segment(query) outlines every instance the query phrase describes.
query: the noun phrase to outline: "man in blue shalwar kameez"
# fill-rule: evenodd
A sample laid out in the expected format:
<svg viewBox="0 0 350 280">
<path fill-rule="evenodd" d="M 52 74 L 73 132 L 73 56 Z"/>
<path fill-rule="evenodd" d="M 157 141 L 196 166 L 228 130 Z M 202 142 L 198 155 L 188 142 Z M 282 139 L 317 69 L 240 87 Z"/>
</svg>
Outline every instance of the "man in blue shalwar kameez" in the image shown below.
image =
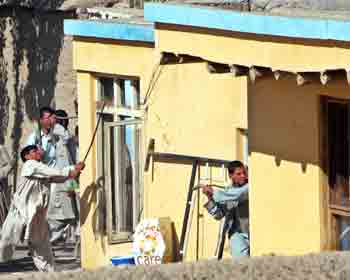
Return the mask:
<svg viewBox="0 0 350 280">
<path fill-rule="evenodd" d="M 218 220 L 225 218 L 224 229 L 224 234 L 227 233 L 230 241 L 230 252 L 232 257 L 249 256 L 249 209 L 248 194 L 249 192 L 247 171 L 244 165 L 239 161 L 233 161 L 228 166 L 228 171 L 231 182 L 224 190 L 214 190 L 210 185 L 203 187 L 203 193 L 208 197 L 208 201 L 205 206 L 213 217 Z"/>
</svg>

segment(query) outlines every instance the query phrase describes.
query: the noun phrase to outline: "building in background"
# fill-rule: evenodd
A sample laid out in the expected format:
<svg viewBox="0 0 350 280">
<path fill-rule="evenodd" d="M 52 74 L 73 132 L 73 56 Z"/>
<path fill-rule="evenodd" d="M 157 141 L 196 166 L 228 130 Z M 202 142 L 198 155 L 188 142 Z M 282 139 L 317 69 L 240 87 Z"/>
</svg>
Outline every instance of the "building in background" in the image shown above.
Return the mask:
<svg viewBox="0 0 350 280">
<path fill-rule="evenodd" d="M 86 151 L 99 116 L 103 108 L 103 120 L 97 141 L 88 159 L 85 173 L 81 176 L 82 234 L 82 264 L 86 269 L 108 265 L 112 256 L 130 254 L 133 229 L 140 218 L 169 217 L 174 224 L 175 232 L 169 233 L 172 251 L 169 260 L 176 260 L 176 244 L 181 234 L 189 180 L 191 175 L 191 165 L 153 159 L 146 172 L 148 144 L 154 138 L 154 151 L 159 152 L 232 160 L 248 158 L 250 189 L 250 220 L 251 254 L 255 256 L 267 254 L 294 255 L 331 250 L 347 250 L 347 236 L 340 240 L 341 233 L 349 226 L 350 203 L 349 194 L 349 100 L 350 58 L 349 49 L 350 33 L 346 32 L 349 22 L 345 16 L 340 20 L 315 18 L 318 12 L 309 18 L 263 15 L 192 6 L 149 3 L 145 5 L 145 21 L 69 21 L 65 21 L 65 34 L 73 36 L 74 62 L 78 83 L 80 142 L 81 151 Z M 220 225 L 208 216 L 202 207 L 206 199 L 197 192 L 192 220 L 185 260 L 192 260 L 214 257 Z M 225 173 L 220 168 L 207 166 L 203 162 L 198 169 L 197 182 L 224 182 Z"/>
</svg>

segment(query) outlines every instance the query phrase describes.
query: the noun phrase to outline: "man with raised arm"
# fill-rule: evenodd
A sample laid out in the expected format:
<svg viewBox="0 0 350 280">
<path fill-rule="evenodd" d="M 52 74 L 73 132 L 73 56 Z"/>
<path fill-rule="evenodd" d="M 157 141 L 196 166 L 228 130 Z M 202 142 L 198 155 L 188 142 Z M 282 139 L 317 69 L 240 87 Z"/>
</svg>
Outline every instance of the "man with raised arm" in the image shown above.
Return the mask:
<svg viewBox="0 0 350 280">
<path fill-rule="evenodd" d="M 22 167 L 20 179 L 10 207 L 9 213 L 2 227 L 0 243 L 0 261 L 5 262 L 11 259 L 16 245 L 24 241 L 28 242 L 28 246 L 36 266 L 41 271 L 54 271 L 54 260 L 51 247 L 49 240 L 49 231 L 47 219 L 47 211 L 49 200 L 51 183 L 56 182 L 63 182 L 69 179 L 78 177 L 81 171 L 84 167 L 84 163 L 79 163 L 74 166 L 69 166 L 62 169 L 53 168 L 41 162 L 43 155 L 42 151 L 35 145 L 28 145 L 21 152 L 21 157 L 24 163 Z"/>
<path fill-rule="evenodd" d="M 249 256 L 249 211 L 248 194 L 249 192 L 247 170 L 243 163 L 239 161 L 234 161 L 229 163 L 228 168 L 229 177 L 231 181 L 229 185 L 223 190 L 214 190 L 210 185 L 203 187 L 203 193 L 208 197 L 208 201 L 205 206 L 210 214 L 216 219 L 219 220 L 225 217 L 224 230 L 225 235 L 227 232 L 230 243 L 230 252 L 232 257 Z"/>
</svg>

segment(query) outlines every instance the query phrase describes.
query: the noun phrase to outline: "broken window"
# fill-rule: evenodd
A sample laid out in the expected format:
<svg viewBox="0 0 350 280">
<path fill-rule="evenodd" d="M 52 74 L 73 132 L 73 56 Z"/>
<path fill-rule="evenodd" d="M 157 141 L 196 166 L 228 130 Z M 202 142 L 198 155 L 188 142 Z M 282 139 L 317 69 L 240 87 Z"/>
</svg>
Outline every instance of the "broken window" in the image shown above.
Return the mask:
<svg viewBox="0 0 350 280">
<path fill-rule="evenodd" d="M 98 152 L 98 168 L 99 176 L 103 176 L 106 193 L 107 232 L 110 242 L 119 242 L 130 241 L 132 233 L 138 221 L 140 214 L 140 200 L 141 186 L 140 166 L 141 118 L 141 113 L 139 110 L 139 81 L 135 79 L 125 79 L 104 77 L 97 79 L 98 83 L 97 92 L 97 111 L 101 111 L 104 103 L 102 123 L 99 133 Z"/>
<path fill-rule="evenodd" d="M 336 226 L 338 238 L 337 243 L 338 243 L 337 250 L 343 251 L 350 250 L 350 217 L 347 216 L 337 215 L 334 217 L 336 221 Z"/>
</svg>

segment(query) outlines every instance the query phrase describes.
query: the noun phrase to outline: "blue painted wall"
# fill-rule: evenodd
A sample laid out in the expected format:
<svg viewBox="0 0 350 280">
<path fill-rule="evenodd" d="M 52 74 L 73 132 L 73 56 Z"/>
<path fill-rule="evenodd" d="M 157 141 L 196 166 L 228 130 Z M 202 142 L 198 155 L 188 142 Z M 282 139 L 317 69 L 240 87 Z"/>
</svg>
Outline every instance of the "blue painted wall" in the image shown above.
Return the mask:
<svg viewBox="0 0 350 280">
<path fill-rule="evenodd" d="M 350 21 L 339 21 L 326 19 L 304 18 L 277 16 L 260 15 L 252 13 L 244 13 L 232 11 L 215 9 L 204 7 L 196 7 L 185 5 L 168 4 L 146 3 L 144 12 L 146 21 L 191 26 L 218 29 L 240 32 L 279 36 L 314 39 L 320 39 L 324 40 L 329 39 L 335 40 L 350 41 Z"/>
<path fill-rule="evenodd" d="M 147 42 L 154 43 L 154 29 L 152 25 L 144 25 L 128 24 L 113 22 L 114 21 L 109 22 L 86 20 L 64 20 L 64 33 L 67 35 L 98 38 L 122 40 L 135 41 Z"/>
</svg>

